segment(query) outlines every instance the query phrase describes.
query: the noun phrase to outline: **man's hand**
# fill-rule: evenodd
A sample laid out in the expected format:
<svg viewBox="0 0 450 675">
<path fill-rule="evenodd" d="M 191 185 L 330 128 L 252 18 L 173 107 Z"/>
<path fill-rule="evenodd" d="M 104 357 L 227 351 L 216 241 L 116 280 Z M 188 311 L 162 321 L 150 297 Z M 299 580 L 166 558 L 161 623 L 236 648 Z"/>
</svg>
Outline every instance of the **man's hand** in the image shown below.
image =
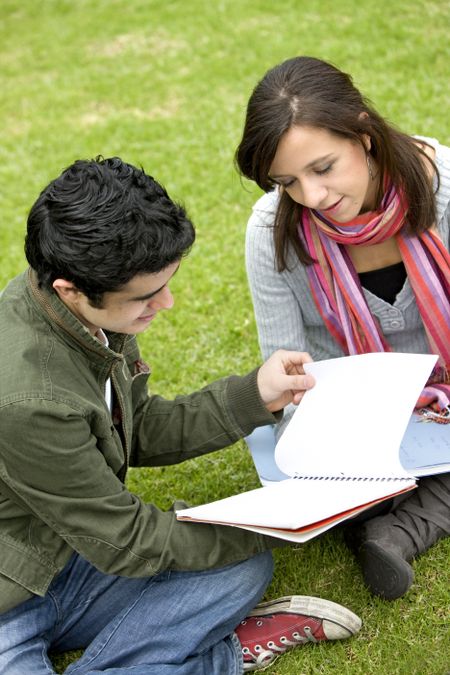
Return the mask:
<svg viewBox="0 0 450 675">
<path fill-rule="evenodd" d="M 262 365 L 258 372 L 257 379 L 258 388 L 262 399 L 270 412 L 275 412 L 281 409 L 291 402 L 298 404 L 303 396 L 304 392 L 314 386 L 314 378 L 310 375 L 304 373 L 303 364 L 313 361 L 311 357 L 305 352 L 278 350 Z"/>
</svg>

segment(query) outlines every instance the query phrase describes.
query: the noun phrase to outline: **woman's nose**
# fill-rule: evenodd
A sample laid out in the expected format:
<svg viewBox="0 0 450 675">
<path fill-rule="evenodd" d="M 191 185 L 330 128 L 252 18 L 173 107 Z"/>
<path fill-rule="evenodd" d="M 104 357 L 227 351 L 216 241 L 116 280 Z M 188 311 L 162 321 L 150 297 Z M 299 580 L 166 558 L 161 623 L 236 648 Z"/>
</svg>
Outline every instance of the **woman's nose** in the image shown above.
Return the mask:
<svg viewBox="0 0 450 675">
<path fill-rule="evenodd" d="M 313 180 L 306 180 L 299 184 L 296 195 L 292 195 L 294 200 L 308 208 L 316 209 L 322 206 L 326 203 L 328 192 L 327 188 L 323 185 Z"/>
</svg>

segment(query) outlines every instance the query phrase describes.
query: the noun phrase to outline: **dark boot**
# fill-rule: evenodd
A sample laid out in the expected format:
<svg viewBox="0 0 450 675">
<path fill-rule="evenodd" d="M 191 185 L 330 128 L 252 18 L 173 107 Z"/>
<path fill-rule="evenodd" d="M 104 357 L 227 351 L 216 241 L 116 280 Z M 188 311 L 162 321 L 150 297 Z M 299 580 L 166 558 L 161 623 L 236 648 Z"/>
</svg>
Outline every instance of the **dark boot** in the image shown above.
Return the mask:
<svg viewBox="0 0 450 675">
<path fill-rule="evenodd" d="M 408 591 L 414 580 L 414 574 L 410 562 L 416 557 L 425 551 L 441 538 L 450 534 L 450 473 L 421 479 L 416 490 L 405 499 L 389 514 L 370 519 L 361 526 L 350 527 L 346 534 L 346 541 L 357 554 L 361 564 L 365 582 L 373 594 L 392 600 L 400 597 Z"/>
</svg>

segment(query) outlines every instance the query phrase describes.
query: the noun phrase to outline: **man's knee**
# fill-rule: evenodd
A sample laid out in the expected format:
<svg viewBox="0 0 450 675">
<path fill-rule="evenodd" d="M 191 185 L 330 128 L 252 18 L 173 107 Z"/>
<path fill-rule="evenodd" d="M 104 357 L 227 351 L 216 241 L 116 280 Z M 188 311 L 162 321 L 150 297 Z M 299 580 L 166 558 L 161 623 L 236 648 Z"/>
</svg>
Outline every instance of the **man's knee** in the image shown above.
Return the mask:
<svg viewBox="0 0 450 675">
<path fill-rule="evenodd" d="M 259 588 L 263 589 L 262 592 L 272 579 L 274 566 L 272 554 L 269 550 L 265 552 L 258 554 L 250 558 L 243 563 L 240 564 L 241 568 L 240 582 L 243 588 L 248 584 L 249 587 Z"/>
</svg>

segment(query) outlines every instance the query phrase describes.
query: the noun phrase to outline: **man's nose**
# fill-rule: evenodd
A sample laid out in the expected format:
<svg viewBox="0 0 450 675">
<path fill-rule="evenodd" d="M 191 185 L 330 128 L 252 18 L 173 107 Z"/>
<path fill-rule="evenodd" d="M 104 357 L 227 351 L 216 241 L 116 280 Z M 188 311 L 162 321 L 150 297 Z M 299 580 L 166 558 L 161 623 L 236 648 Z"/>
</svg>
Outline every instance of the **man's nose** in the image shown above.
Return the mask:
<svg viewBox="0 0 450 675">
<path fill-rule="evenodd" d="M 168 286 L 164 286 L 156 295 L 151 298 L 148 304 L 151 309 L 159 310 L 164 309 L 169 309 L 173 307 L 174 303 L 174 298 Z"/>
</svg>

